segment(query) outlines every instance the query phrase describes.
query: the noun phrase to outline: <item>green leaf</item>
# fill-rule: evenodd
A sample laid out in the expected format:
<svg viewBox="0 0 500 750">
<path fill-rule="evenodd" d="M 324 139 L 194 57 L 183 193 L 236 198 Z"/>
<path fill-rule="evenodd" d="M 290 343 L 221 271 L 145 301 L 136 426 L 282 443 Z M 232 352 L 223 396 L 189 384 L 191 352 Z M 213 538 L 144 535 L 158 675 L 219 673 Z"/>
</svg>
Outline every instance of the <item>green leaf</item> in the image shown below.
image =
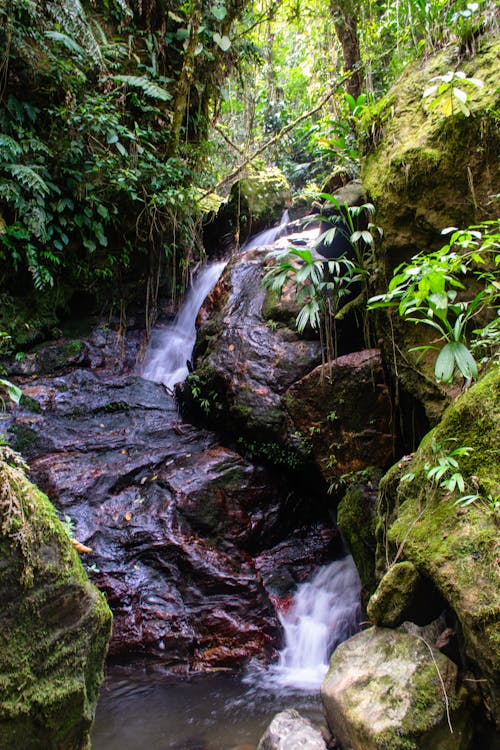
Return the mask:
<svg viewBox="0 0 500 750">
<path fill-rule="evenodd" d="M 231 41 L 227 35 L 222 36 L 216 31 L 213 35 L 213 39 L 215 43 L 219 46 L 221 50 L 225 52 L 229 49 L 231 45 Z"/>
<path fill-rule="evenodd" d="M 451 381 L 455 367 L 455 358 L 453 348 L 453 342 L 449 342 L 443 347 L 436 360 L 434 373 L 437 381 L 446 383 Z"/>
<path fill-rule="evenodd" d="M 223 21 L 227 14 L 227 10 L 225 6 L 221 4 L 213 5 L 210 9 L 213 16 L 219 21 Z"/>
<path fill-rule="evenodd" d="M 168 101 L 172 99 L 172 95 L 168 91 L 144 76 L 116 75 L 111 77 L 114 80 L 139 89 L 144 93 L 151 98 L 163 101 Z"/>
<path fill-rule="evenodd" d="M 454 357 L 459 370 L 465 378 L 477 378 L 478 372 L 475 360 L 469 349 L 461 342 L 451 342 L 454 348 Z"/>
<path fill-rule="evenodd" d="M 10 399 L 18 405 L 22 396 L 22 392 L 21 389 L 9 381 L 4 379 L 0 379 L 0 387 L 4 388 L 7 392 Z"/>
</svg>

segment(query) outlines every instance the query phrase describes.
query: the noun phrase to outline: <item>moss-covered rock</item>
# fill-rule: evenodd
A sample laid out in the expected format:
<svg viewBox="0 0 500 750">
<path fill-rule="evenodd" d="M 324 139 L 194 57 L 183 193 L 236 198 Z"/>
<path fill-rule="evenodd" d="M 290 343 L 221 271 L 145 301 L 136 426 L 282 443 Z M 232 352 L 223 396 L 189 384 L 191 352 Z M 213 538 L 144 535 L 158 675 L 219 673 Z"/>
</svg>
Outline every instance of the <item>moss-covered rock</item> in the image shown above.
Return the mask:
<svg viewBox="0 0 500 750">
<path fill-rule="evenodd" d="M 500 369 L 498 365 L 447 409 L 440 424 L 424 440 L 411 460 L 402 462 L 391 470 L 382 484 L 378 502 L 378 527 L 377 564 L 380 571 L 397 556 L 400 561 L 409 560 L 425 578 L 430 580 L 456 617 L 467 666 L 474 672 L 489 714 L 500 721 L 500 642 L 499 617 L 500 613 L 499 534 L 498 499 L 500 495 L 500 465 L 498 461 L 498 447 L 500 443 Z M 458 456 L 459 471 L 465 482 L 464 495 L 475 495 L 477 499 L 464 507 L 453 504 L 460 493 L 452 493 L 428 476 L 432 468 L 459 446 L 471 448 L 467 455 Z"/>
<path fill-rule="evenodd" d="M 0 506 L 1 520 L 0 543 L 0 747 L 28 750 L 86 750 L 90 747 L 89 732 L 93 719 L 111 627 L 111 613 L 104 598 L 89 581 L 75 550 L 50 501 L 28 481 L 20 469 L 0 461 Z"/>
<path fill-rule="evenodd" d="M 442 600 L 432 589 L 429 583 L 425 581 L 414 565 L 408 561 L 404 561 L 391 566 L 368 603 L 367 612 L 368 616 L 373 623 L 385 627 L 397 627 L 407 620 L 422 626 L 431 622 L 442 612 Z"/>
<path fill-rule="evenodd" d="M 228 200 L 221 205 L 216 214 L 211 214 L 210 221 L 205 221 L 204 232 L 204 242 L 208 250 L 223 250 L 233 242 L 241 244 L 251 235 L 278 223 L 286 206 L 291 202 L 291 194 L 287 179 L 277 168 L 248 174 L 236 181 L 232 186 Z"/>
<path fill-rule="evenodd" d="M 337 523 L 348 545 L 357 567 L 362 584 L 362 597 L 365 604 L 376 587 L 375 562 L 376 539 L 375 534 L 376 520 L 375 505 L 379 481 L 382 471 L 375 467 L 370 467 L 357 475 L 354 482 L 347 489 L 337 508 Z"/>
<path fill-rule="evenodd" d="M 329 727 L 345 748 L 356 750 L 468 750 L 470 743 L 469 717 L 465 702 L 466 697 L 457 682 L 457 666 L 418 636 L 382 628 L 372 628 L 362 632 L 340 645 L 333 653 L 329 670 L 321 687 L 321 694 Z M 448 725 L 447 706 L 449 708 L 453 734 Z"/>
<path fill-rule="evenodd" d="M 379 275 L 381 293 L 396 266 L 421 251 L 439 250 L 445 243 L 440 231 L 451 226 L 462 228 L 497 216 L 497 205 L 491 197 L 498 193 L 500 133 L 499 123 L 500 91 L 497 84 L 500 73 L 500 41 L 486 38 L 481 41 L 478 53 L 470 59 L 460 60 L 453 57 L 449 47 L 430 57 L 422 58 L 407 67 L 399 80 L 380 104 L 369 127 L 362 167 L 363 186 L 376 207 L 375 221 L 383 230 L 383 238 L 378 250 L 378 267 L 385 270 Z M 433 375 L 435 353 L 430 352 L 424 357 L 410 349 L 428 343 L 433 334 L 427 327 L 405 324 L 394 314 L 390 326 L 384 313 L 378 331 L 387 363 L 399 380 L 399 387 L 423 405 L 431 426 L 436 424 L 448 402 L 458 393 L 436 385 Z M 482 89 L 464 84 L 471 116 L 465 117 L 457 108 L 452 116 L 445 116 L 440 108 L 431 109 L 422 95 L 433 77 L 457 69 L 484 82 Z"/>
</svg>

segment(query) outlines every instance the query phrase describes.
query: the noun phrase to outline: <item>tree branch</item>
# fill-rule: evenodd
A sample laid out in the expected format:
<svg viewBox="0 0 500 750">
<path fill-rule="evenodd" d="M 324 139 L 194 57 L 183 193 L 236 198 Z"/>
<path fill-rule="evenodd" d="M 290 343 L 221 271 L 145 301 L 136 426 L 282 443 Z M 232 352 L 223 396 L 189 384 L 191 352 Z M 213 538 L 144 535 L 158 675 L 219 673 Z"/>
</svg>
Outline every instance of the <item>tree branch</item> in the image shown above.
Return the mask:
<svg viewBox="0 0 500 750">
<path fill-rule="evenodd" d="M 296 127 L 301 122 L 309 118 L 321 110 L 324 106 L 347 80 L 349 80 L 357 71 L 357 69 L 352 69 L 339 78 L 335 84 L 316 106 L 307 112 L 303 113 L 290 123 L 282 128 L 278 133 L 262 145 L 216 185 L 201 196 L 200 201 L 217 191 L 227 183 L 239 175 L 241 171 L 263 152 L 280 141 L 285 135 Z"/>
</svg>

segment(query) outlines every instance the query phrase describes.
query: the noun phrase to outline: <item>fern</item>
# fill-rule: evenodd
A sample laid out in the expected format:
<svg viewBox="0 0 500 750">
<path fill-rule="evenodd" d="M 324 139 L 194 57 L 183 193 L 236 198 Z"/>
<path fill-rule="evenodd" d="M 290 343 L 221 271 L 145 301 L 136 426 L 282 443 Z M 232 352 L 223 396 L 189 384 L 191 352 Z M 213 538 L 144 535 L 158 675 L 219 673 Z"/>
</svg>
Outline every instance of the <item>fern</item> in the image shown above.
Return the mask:
<svg viewBox="0 0 500 750">
<path fill-rule="evenodd" d="M 55 31 L 46 31 L 45 36 L 63 45 L 71 52 L 84 58 L 86 55 L 85 51 L 80 44 L 77 43 L 75 39 L 61 32 Z"/>
<path fill-rule="evenodd" d="M 66 33 L 62 34 L 59 32 L 50 32 L 60 34 L 58 41 L 62 42 L 64 37 L 73 41 L 81 50 L 79 53 L 90 59 L 95 65 L 103 66 L 103 59 L 100 45 L 97 41 L 83 10 L 80 0 L 59 0 L 53 3 L 48 8 L 54 20 L 60 27 L 65 29 Z"/>
<path fill-rule="evenodd" d="M 0 133 L 0 149 L 5 149 L 6 152 L 8 152 L 8 158 L 16 158 L 23 150 L 20 144 L 13 138 L 7 135 Z"/>
<path fill-rule="evenodd" d="M 33 193 L 37 193 L 41 195 L 46 195 L 51 191 L 46 183 L 35 170 L 28 166 L 20 164 L 5 164 L 4 169 L 17 179 L 20 184 L 27 189 L 31 190 Z"/>
<path fill-rule="evenodd" d="M 172 99 L 172 95 L 165 89 L 147 78 L 143 76 L 115 75 L 112 79 L 140 89 L 149 97 L 163 101 L 168 101 Z"/>
</svg>

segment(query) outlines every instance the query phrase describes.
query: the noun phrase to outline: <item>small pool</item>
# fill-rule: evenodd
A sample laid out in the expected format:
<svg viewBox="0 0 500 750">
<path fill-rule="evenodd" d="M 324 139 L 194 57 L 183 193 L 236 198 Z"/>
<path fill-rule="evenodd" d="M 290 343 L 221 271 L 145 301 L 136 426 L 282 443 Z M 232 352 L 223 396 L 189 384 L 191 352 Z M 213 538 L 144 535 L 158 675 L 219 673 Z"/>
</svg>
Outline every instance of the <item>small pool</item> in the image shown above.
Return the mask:
<svg viewBox="0 0 500 750">
<path fill-rule="evenodd" d="M 225 675 L 206 676 L 182 680 L 136 668 L 115 668 L 109 668 L 101 691 L 92 738 L 92 750 L 137 750 L 142 747 L 152 750 L 255 750 L 258 741 L 274 715 L 285 708 L 294 708 L 318 726 L 324 721 L 318 691 L 310 694 L 270 688 L 257 682 L 246 684 L 239 676 Z"/>
</svg>

